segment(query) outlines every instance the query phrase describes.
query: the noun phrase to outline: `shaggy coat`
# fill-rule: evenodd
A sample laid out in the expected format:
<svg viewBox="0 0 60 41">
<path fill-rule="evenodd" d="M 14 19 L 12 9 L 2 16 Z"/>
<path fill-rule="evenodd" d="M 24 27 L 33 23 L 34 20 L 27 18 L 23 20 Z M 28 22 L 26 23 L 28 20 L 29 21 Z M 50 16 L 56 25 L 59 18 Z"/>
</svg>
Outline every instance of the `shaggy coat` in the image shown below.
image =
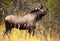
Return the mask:
<svg viewBox="0 0 60 41">
<path fill-rule="evenodd" d="M 5 21 L 5 27 L 4 34 L 8 34 L 12 29 L 12 28 L 16 27 L 17 29 L 19 24 L 20 26 L 19 30 L 20 28 L 22 30 L 23 29 L 27 29 L 30 34 L 32 33 L 34 35 L 36 24 L 37 21 L 41 19 L 42 19 L 42 17 L 46 14 L 44 12 L 46 11 L 42 8 L 43 9 L 37 9 L 39 8 L 32 10 L 31 12 L 26 15 L 22 16 L 18 16 L 12 15 L 6 16 Z"/>
</svg>

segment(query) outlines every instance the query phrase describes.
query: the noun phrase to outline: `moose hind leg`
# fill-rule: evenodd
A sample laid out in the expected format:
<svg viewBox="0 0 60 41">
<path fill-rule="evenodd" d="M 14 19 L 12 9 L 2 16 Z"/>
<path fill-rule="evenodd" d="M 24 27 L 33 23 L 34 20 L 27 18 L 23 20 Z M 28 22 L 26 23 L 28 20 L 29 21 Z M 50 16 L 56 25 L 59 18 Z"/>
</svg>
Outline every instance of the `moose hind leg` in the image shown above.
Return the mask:
<svg viewBox="0 0 60 41">
<path fill-rule="evenodd" d="M 9 22 L 5 21 L 5 29 L 3 35 L 6 35 L 4 34 L 8 35 L 9 34 L 9 30 L 11 30 L 11 24 Z"/>
</svg>

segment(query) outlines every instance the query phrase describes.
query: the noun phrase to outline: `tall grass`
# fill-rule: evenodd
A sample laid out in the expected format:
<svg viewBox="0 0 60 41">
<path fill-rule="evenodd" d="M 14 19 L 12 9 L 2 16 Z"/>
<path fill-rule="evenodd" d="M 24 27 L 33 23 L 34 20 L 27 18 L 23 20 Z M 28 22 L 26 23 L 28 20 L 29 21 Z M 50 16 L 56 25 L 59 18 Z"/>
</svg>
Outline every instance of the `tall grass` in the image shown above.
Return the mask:
<svg viewBox="0 0 60 41">
<path fill-rule="evenodd" d="M 57 36 L 56 40 L 55 38 L 51 38 L 50 35 L 50 29 L 48 32 L 46 37 L 44 37 L 43 33 L 43 29 L 42 31 L 42 35 L 38 34 L 38 38 L 36 35 L 33 36 L 28 33 L 27 30 L 21 30 L 14 28 L 12 30 L 10 34 L 11 35 L 6 35 L 3 37 L 2 33 L 4 29 L 4 24 L 0 25 L 0 41 L 59 41 L 60 39 L 58 37 L 60 36 Z M 38 26 L 37 25 L 37 27 L 38 27 Z"/>
</svg>

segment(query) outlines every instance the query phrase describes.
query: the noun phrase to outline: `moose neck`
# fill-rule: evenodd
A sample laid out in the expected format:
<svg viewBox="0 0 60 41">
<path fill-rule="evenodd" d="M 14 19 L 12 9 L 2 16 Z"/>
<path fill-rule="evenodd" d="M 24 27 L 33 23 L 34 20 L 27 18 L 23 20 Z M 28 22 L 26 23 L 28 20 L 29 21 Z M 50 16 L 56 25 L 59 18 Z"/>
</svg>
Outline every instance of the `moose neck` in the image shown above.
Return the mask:
<svg viewBox="0 0 60 41">
<path fill-rule="evenodd" d="M 38 20 L 42 19 L 42 17 L 46 14 L 43 12 L 39 11 L 35 13 L 34 12 L 35 20 L 36 21 L 40 21 Z"/>
<path fill-rule="evenodd" d="M 45 15 L 44 10 L 38 9 L 36 10 L 32 10 L 30 13 L 34 16 L 34 20 L 37 21 L 39 21 L 41 19 L 43 19 L 41 18 Z M 42 13 L 42 11 L 43 11 L 43 12 Z"/>
<path fill-rule="evenodd" d="M 39 10 L 34 10 L 30 12 L 34 17 L 35 19 L 37 17 L 39 13 L 38 14 Z"/>
</svg>

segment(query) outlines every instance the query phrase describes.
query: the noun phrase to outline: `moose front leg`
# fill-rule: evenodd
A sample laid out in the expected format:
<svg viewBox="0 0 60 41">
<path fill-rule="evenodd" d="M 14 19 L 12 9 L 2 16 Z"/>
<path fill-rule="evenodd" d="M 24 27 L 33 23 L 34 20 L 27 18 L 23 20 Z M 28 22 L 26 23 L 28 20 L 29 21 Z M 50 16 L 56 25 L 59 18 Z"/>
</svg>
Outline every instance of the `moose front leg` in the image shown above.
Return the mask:
<svg viewBox="0 0 60 41">
<path fill-rule="evenodd" d="M 28 31 L 30 34 L 34 35 L 36 26 L 34 21 L 33 23 L 31 23 L 28 27 Z"/>
<path fill-rule="evenodd" d="M 35 30 L 34 28 L 30 28 L 29 27 L 28 32 L 31 36 L 31 33 L 33 37 L 34 36 Z"/>
<path fill-rule="evenodd" d="M 27 30 L 27 28 L 26 24 L 20 24 L 20 28 L 18 29 L 23 30 Z"/>
</svg>

